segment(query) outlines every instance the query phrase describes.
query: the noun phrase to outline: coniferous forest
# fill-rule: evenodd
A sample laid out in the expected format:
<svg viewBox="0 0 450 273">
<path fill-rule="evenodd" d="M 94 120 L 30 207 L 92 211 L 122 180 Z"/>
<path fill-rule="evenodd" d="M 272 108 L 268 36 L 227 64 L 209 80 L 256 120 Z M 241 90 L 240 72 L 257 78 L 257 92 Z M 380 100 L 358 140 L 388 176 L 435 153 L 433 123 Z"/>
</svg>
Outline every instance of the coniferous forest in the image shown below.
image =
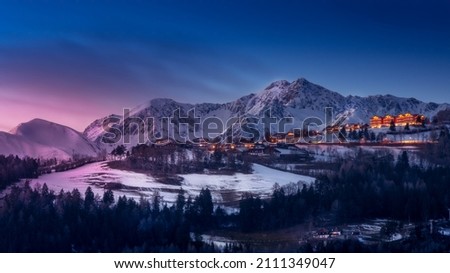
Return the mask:
<svg viewBox="0 0 450 273">
<path fill-rule="evenodd" d="M 22 178 L 36 178 L 39 164 L 37 160 L 27 157 L 22 159 L 17 156 L 10 155 L 8 156 L 0 155 L 0 190 L 5 188 L 15 182 L 17 182 Z"/>
<path fill-rule="evenodd" d="M 423 169 L 408 164 L 407 153 L 403 153 L 395 165 L 390 157 L 383 160 L 368 157 L 359 163 L 342 163 L 339 174 L 319 178 L 315 186 L 298 188 L 293 187 L 276 187 L 270 199 L 263 199 L 250 195 L 244 196 L 240 202 L 240 209 L 238 214 L 228 214 L 218 206 L 215 210 L 209 189 L 203 189 L 197 197 L 186 199 L 183 194 L 179 194 L 176 204 L 169 206 L 160 202 L 160 197 L 156 194 L 153 199 L 136 201 L 122 197 L 116 198 L 110 190 L 106 191 L 102 197 L 95 196 L 90 188 L 84 194 L 78 191 L 53 193 L 45 185 L 33 190 L 28 184 L 23 187 L 14 187 L 1 203 L 0 214 L 0 252 L 153 252 L 218 251 L 194 235 L 214 229 L 230 229 L 248 233 L 266 230 L 275 230 L 303 223 L 308 219 L 315 219 L 323 215 L 333 215 L 335 223 L 356 221 L 368 218 L 379 217 L 408 222 L 420 222 L 447 217 L 450 197 L 450 167 L 438 167 Z M 406 252 L 412 249 L 401 249 Z"/>
<path fill-rule="evenodd" d="M 318 177 L 315 183 L 310 186 L 292 184 L 284 187 L 275 186 L 271 197 L 264 199 L 251 194 L 243 194 L 237 212 L 230 212 L 214 205 L 209 189 L 205 188 L 196 196 L 186 196 L 181 190 L 175 203 L 170 205 L 163 203 L 157 191 L 151 200 L 142 199 L 138 201 L 124 197 L 116 197 L 110 189 L 101 196 L 96 196 L 89 187 L 84 194 L 75 189 L 70 192 L 53 192 L 45 185 L 33 189 L 27 182 L 24 186 L 14 186 L 0 199 L 0 252 L 203 252 L 226 251 L 353 251 L 384 252 L 388 251 L 413 252 L 437 252 L 450 251 L 450 238 L 429 233 L 426 226 L 429 220 L 447 219 L 450 206 L 450 167 L 447 147 L 450 137 L 444 134 L 439 143 L 425 148 L 424 154 L 428 157 L 426 166 L 411 161 L 406 151 L 399 154 L 397 158 L 388 153 L 371 153 L 360 151 L 357 155 L 358 160 L 338 159 L 335 172 Z M 415 227 L 406 239 L 394 244 L 365 245 L 355 240 L 336 240 L 313 247 L 308 244 L 299 245 L 296 249 L 257 249 L 252 246 L 236 242 L 223 249 L 216 249 L 213 245 L 202 241 L 201 235 L 216 230 L 239 232 L 243 234 L 279 230 L 310 222 L 317 222 L 325 218 L 332 224 L 353 223 L 376 218 L 390 219 L 396 223 L 416 223 Z M 23 177 L 32 177 L 36 175 L 37 162 L 33 159 L 0 156 L 0 178 L 3 187 Z M 383 232 L 388 232 L 389 224 Z"/>
<path fill-rule="evenodd" d="M 27 184 L 23 187 L 14 187 L 3 201 L 0 210 L 0 252 L 143 252 L 161 252 L 214 251 L 213 248 L 190 236 L 190 231 L 201 231 L 213 227 L 213 205 L 209 190 L 205 189 L 193 200 L 185 200 L 181 194 L 175 205 L 169 207 L 160 203 L 159 198 L 156 194 L 152 202 L 143 200 L 139 202 L 123 197 L 115 198 L 111 190 L 106 191 L 101 198 L 95 196 L 90 187 L 83 195 L 76 189 L 70 192 L 62 191 L 56 194 L 48 189 L 45 183 L 41 188 L 33 189 Z"/>
</svg>

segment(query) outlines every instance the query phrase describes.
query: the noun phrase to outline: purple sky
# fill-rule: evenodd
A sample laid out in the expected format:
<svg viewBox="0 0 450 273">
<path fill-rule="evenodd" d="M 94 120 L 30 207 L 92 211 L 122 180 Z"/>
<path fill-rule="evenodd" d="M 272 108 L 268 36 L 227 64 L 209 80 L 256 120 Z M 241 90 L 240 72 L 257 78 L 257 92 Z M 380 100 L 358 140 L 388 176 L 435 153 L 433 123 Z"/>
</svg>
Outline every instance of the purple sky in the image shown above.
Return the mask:
<svg viewBox="0 0 450 273">
<path fill-rule="evenodd" d="M 274 80 L 285 79 L 290 81 L 302 77 L 345 95 L 353 94 L 362 96 L 390 93 L 397 96 L 414 97 L 425 101 L 450 102 L 450 2 L 445 0 L 417 1 L 382 0 L 372 1 L 345 0 L 341 1 L 260 1 L 252 0 L 132 1 L 3 1 L 0 15 L 0 130 L 9 130 L 18 124 L 36 118 L 41 118 L 70 126 L 81 131 L 93 120 L 114 113 L 120 113 L 124 107 L 133 107 L 155 97 L 168 97 L 183 102 L 225 102 L 262 89 Z"/>
</svg>

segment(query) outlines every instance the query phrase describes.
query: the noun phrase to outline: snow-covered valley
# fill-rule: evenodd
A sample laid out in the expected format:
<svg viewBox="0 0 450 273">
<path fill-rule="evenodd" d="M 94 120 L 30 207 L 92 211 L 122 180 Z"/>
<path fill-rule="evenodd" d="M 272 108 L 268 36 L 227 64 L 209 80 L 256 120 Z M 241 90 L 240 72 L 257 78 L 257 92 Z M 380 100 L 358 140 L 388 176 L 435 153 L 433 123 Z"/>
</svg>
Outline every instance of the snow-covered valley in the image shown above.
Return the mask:
<svg viewBox="0 0 450 273">
<path fill-rule="evenodd" d="M 248 174 L 236 173 L 232 175 L 198 174 L 192 174 L 180 175 L 183 179 L 180 185 L 173 185 L 160 183 L 155 178 L 150 175 L 136 172 L 113 169 L 107 166 L 107 162 L 97 162 L 75 169 L 64 172 L 60 172 L 43 175 L 38 178 L 31 181 L 32 186 L 41 186 L 45 183 L 49 188 L 57 193 L 61 190 L 70 191 L 76 188 L 83 194 L 90 185 L 95 193 L 102 196 L 109 183 L 113 183 L 121 186 L 112 189 L 116 198 L 123 195 L 136 199 L 145 198 L 152 198 L 157 191 L 163 199 L 163 202 L 171 203 L 175 201 L 177 195 L 181 189 L 185 191 L 186 196 L 196 196 L 202 188 L 207 188 L 211 190 L 213 199 L 216 204 L 227 206 L 232 206 L 239 200 L 243 193 L 247 192 L 264 197 L 269 195 L 272 191 L 274 185 L 277 183 L 281 186 L 287 185 L 291 183 L 299 183 L 310 184 L 314 182 L 314 178 L 276 170 L 256 164 L 253 165 L 253 174 Z"/>
</svg>

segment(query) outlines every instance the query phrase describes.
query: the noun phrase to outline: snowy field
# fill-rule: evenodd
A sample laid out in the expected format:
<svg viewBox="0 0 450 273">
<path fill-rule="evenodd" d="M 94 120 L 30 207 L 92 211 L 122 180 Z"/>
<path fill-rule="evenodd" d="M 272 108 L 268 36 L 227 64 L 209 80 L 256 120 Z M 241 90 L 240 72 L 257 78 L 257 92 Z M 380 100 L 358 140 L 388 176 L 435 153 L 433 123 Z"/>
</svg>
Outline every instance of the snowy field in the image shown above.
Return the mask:
<svg viewBox="0 0 450 273">
<path fill-rule="evenodd" d="M 135 172 L 112 169 L 107 166 L 106 162 L 97 162 L 75 169 L 64 172 L 43 175 L 37 179 L 31 181 L 32 186 L 47 184 L 49 188 L 53 190 L 57 193 L 62 189 L 69 192 L 77 187 L 83 195 L 88 186 L 92 186 L 93 192 L 102 196 L 105 190 L 104 187 L 109 183 L 119 183 L 122 185 L 120 189 L 113 190 L 115 197 L 123 195 L 137 199 L 141 197 L 150 198 L 158 191 L 164 202 L 170 203 L 174 202 L 181 188 L 186 192 L 186 196 L 190 195 L 194 196 L 198 194 L 202 188 L 210 188 L 215 204 L 221 204 L 227 206 L 232 206 L 235 202 L 239 200 L 243 193 L 250 192 L 263 197 L 269 195 L 272 191 L 274 184 L 277 183 L 281 186 L 293 183 L 299 183 L 310 184 L 314 182 L 314 178 L 271 169 L 257 164 L 253 165 L 253 174 L 247 174 L 237 173 L 233 175 L 222 175 L 194 174 L 180 175 L 183 179 L 180 185 L 172 185 L 159 183 L 156 179 L 149 175 Z"/>
</svg>

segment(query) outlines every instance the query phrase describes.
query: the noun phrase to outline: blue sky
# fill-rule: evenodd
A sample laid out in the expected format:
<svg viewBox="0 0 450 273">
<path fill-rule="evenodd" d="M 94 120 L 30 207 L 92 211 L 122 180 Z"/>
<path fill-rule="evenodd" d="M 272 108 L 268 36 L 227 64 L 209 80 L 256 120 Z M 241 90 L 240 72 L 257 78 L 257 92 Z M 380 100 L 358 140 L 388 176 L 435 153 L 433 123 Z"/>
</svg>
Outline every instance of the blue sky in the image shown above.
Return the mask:
<svg viewBox="0 0 450 273">
<path fill-rule="evenodd" d="M 38 117 L 65 124 L 82 131 L 92 120 L 113 113 L 120 113 L 124 107 L 132 107 L 156 97 L 169 97 L 182 102 L 225 102 L 262 89 L 274 80 L 285 79 L 291 81 L 301 77 L 343 94 L 363 96 L 388 93 L 399 96 L 414 97 L 425 101 L 450 102 L 450 1 L 322 1 L 191 0 L 187 1 L 85 1 L 0 1 L 0 130 L 9 130 L 18 123 Z"/>
</svg>

